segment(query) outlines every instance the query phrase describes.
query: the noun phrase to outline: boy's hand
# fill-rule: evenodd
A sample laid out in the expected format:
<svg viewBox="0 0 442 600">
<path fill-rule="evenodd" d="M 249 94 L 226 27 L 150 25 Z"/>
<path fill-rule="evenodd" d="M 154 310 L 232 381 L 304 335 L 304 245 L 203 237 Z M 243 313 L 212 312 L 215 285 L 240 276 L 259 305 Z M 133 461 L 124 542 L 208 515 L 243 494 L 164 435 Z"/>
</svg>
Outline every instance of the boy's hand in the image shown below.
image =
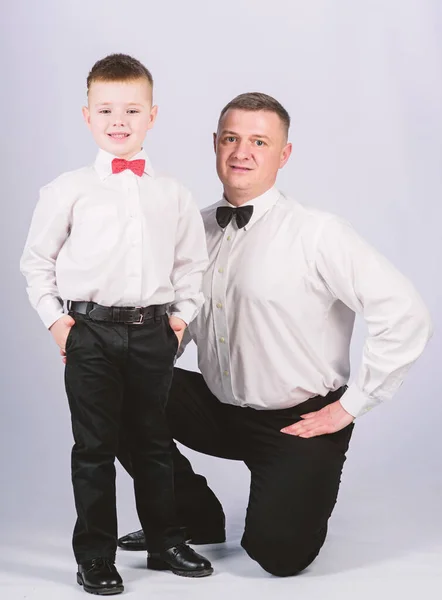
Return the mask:
<svg viewBox="0 0 442 600">
<path fill-rule="evenodd" d="M 187 324 L 181 319 L 178 317 L 172 316 L 170 317 L 169 318 L 169 322 L 170 326 L 175 333 L 178 339 L 178 347 L 180 346 Z"/>
<path fill-rule="evenodd" d="M 55 341 L 60 349 L 60 354 L 65 357 L 65 351 L 66 341 L 70 331 L 72 327 L 75 323 L 75 321 L 72 317 L 68 315 L 64 315 L 57 320 L 49 329 Z M 63 362 L 66 363 L 66 359 L 63 357 Z"/>
</svg>

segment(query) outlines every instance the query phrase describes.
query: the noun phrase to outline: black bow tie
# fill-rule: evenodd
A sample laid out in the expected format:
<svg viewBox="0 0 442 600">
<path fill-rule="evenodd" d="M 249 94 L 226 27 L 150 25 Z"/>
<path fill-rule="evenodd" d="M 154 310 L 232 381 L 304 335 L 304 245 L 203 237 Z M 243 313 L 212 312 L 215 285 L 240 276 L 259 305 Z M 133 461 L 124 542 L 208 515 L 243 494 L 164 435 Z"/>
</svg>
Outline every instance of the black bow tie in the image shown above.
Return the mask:
<svg viewBox="0 0 442 600">
<path fill-rule="evenodd" d="M 223 229 L 229 224 L 233 216 L 235 215 L 238 228 L 243 228 L 249 222 L 251 217 L 253 213 L 253 206 L 249 205 L 245 206 L 241 206 L 237 208 L 233 208 L 228 206 L 221 206 L 217 208 L 216 215 L 216 219 L 220 227 Z"/>
</svg>

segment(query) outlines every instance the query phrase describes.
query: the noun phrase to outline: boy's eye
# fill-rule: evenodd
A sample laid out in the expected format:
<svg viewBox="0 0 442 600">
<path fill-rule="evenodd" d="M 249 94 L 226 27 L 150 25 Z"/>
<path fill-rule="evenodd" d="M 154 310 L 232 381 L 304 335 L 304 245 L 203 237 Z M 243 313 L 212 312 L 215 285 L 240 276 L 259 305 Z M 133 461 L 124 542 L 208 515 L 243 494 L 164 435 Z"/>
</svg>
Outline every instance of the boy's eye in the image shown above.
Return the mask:
<svg viewBox="0 0 442 600">
<path fill-rule="evenodd" d="M 140 112 L 139 110 L 135 109 L 128 109 L 128 114 L 136 114 Z"/>
<path fill-rule="evenodd" d="M 110 112 L 110 109 L 100 109 L 99 112 L 101 114 L 110 114 L 111 110 Z"/>
</svg>

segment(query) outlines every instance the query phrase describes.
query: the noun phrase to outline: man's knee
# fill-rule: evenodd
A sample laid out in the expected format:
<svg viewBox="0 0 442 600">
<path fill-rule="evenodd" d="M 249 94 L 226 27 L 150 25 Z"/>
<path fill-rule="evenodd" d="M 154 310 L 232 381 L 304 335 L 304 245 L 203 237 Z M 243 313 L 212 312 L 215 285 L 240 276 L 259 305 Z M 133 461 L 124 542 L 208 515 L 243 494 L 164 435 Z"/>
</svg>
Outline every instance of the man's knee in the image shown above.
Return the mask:
<svg viewBox="0 0 442 600">
<path fill-rule="evenodd" d="M 294 536 L 289 539 L 282 539 L 270 534 L 264 535 L 251 536 L 247 534 L 243 535 L 242 545 L 251 558 L 257 562 L 266 571 L 275 576 L 282 577 L 293 576 L 299 574 L 311 564 L 317 556 L 324 542 L 325 536 L 325 532 L 318 536 L 308 536 L 304 535 Z"/>
</svg>

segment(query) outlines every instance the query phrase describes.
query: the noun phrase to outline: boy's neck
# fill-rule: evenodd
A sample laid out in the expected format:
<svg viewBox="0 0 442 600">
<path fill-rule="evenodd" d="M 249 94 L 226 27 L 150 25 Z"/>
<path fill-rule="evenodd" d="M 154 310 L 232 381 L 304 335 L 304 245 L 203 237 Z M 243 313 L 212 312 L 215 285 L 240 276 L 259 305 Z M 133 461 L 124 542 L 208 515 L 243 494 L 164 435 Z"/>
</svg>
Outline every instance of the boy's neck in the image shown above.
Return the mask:
<svg viewBox="0 0 442 600">
<path fill-rule="evenodd" d="M 138 154 L 143 150 L 142 146 L 140 149 L 136 151 L 126 155 L 127 154 L 114 154 L 110 153 L 106 150 L 101 148 L 103 151 L 108 153 L 117 158 L 128 160 L 130 160 Z"/>
</svg>

